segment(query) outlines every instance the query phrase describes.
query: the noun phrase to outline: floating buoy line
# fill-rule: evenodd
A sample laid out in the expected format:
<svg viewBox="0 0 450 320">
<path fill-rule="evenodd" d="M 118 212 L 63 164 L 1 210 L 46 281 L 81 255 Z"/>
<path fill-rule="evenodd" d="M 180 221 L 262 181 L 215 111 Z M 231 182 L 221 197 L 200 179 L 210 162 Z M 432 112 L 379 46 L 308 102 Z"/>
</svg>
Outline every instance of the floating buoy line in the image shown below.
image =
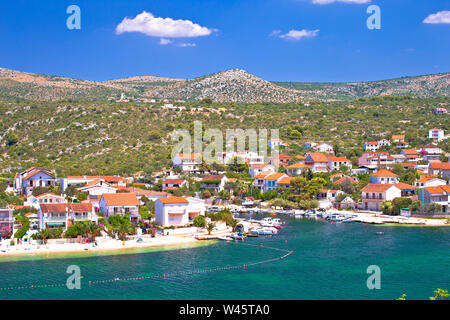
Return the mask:
<svg viewBox="0 0 450 320">
<path fill-rule="evenodd" d="M 263 244 L 257 245 L 245 243 L 239 243 L 239 245 L 258 247 L 276 251 L 284 252 L 284 255 L 273 258 L 255 262 L 236 265 L 193 270 L 189 271 L 184 271 L 154 275 L 130 277 L 121 278 L 117 277 L 105 280 L 90 280 L 87 282 L 87 286 L 118 282 L 146 280 L 164 280 L 170 278 L 174 278 L 191 275 L 209 273 L 219 271 L 224 271 L 244 269 L 254 266 L 282 260 L 293 254 L 293 251 L 285 249 L 265 246 Z M 30 290 L 42 288 L 48 288 L 65 287 L 66 283 L 49 283 L 45 284 L 34 284 L 18 286 L 4 287 L 0 287 L 0 291 L 15 290 L 24 290 L 28 289 Z"/>
</svg>

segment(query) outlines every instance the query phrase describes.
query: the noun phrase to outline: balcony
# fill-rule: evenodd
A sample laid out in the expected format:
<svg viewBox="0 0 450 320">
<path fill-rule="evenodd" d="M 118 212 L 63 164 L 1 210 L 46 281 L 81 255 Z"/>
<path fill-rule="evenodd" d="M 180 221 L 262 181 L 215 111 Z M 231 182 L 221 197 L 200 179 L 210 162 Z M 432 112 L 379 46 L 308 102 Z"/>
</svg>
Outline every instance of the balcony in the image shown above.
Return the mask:
<svg viewBox="0 0 450 320">
<path fill-rule="evenodd" d="M 45 221 L 50 222 L 65 222 L 67 220 L 67 216 L 48 216 L 44 218 Z"/>
<path fill-rule="evenodd" d="M 87 215 L 74 215 L 73 218 L 74 221 L 78 221 L 91 220 L 95 220 L 95 216 L 91 214 Z"/>
</svg>

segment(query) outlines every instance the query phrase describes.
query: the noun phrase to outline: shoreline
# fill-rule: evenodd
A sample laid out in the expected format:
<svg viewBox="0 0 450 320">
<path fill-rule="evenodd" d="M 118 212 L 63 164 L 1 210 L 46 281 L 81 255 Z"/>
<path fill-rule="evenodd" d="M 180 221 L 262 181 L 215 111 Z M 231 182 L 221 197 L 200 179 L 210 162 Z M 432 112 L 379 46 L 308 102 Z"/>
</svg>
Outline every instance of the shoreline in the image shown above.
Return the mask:
<svg viewBox="0 0 450 320">
<path fill-rule="evenodd" d="M 141 249 L 156 249 L 147 251 L 149 252 L 188 248 L 212 244 L 213 240 L 209 241 L 202 241 L 198 240 L 193 237 L 179 236 L 163 236 L 161 237 L 151 238 L 139 243 L 135 240 L 130 240 L 126 241 L 124 246 L 122 241 L 116 240 L 97 241 L 98 245 L 94 248 L 92 243 L 87 244 L 73 243 L 40 245 L 39 247 L 35 244 L 9 246 L 7 249 L 0 245 L 0 250 L 7 250 L 6 252 L 0 251 L 0 262 L 16 261 L 14 258 L 40 257 L 51 258 L 58 258 L 58 256 L 72 255 L 82 257 L 87 257 L 99 255 L 111 255 L 141 252 Z"/>
</svg>

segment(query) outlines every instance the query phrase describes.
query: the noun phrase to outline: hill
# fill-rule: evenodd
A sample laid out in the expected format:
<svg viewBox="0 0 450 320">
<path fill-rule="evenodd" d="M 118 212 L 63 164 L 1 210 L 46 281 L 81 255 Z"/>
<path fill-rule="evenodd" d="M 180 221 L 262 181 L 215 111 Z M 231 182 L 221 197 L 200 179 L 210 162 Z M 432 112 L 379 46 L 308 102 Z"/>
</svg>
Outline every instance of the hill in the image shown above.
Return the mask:
<svg viewBox="0 0 450 320">
<path fill-rule="evenodd" d="M 211 98 L 217 102 L 231 102 L 254 103 L 258 102 L 275 103 L 287 103 L 308 100 L 321 100 L 325 101 L 346 100 L 352 100 L 363 97 L 398 95 L 408 95 L 420 98 L 426 98 L 450 95 L 450 73 L 446 73 L 368 82 L 352 83 L 311 83 L 289 82 L 269 82 L 238 68 L 193 79 L 177 79 L 164 77 L 142 76 L 111 80 L 100 82 L 30 73 L 0 68 L 0 97 L 4 100 L 13 100 L 56 101 L 60 100 L 91 101 L 105 101 L 109 98 L 119 98 L 123 92 L 128 98 L 147 98 L 185 100 L 199 100 L 206 97 Z"/>
<path fill-rule="evenodd" d="M 367 82 L 351 83 L 311 83 L 289 82 L 274 82 L 278 85 L 290 89 L 300 91 L 305 98 L 320 100 L 352 100 L 357 98 L 366 97 L 394 95 L 409 95 L 415 97 L 424 98 L 440 96 L 449 96 L 450 92 L 450 73 L 440 73 L 442 74 L 427 75 L 411 77 L 405 77 L 393 79 Z"/>
</svg>

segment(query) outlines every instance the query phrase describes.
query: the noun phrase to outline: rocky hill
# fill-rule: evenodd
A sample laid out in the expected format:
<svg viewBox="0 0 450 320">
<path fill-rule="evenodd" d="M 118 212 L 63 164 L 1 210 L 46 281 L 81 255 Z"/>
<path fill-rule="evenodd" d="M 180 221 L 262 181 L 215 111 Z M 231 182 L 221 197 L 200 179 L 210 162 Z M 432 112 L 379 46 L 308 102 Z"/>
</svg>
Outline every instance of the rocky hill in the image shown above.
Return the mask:
<svg viewBox="0 0 450 320">
<path fill-rule="evenodd" d="M 352 100 L 357 98 L 366 97 L 392 95 L 409 95 L 422 98 L 442 96 L 450 96 L 450 73 L 446 73 L 368 82 L 352 83 L 309 83 L 287 82 L 269 82 L 240 69 L 230 70 L 192 79 L 178 79 L 162 77 L 146 76 L 133 77 L 100 82 L 30 73 L 0 68 L 0 98 L 9 100 L 18 99 L 45 101 L 72 100 L 83 101 L 106 100 L 111 97 L 118 98 L 123 92 L 127 97 L 136 98 L 175 99 L 180 100 L 197 100 L 207 97 L 217 102 L 270 102 L 277 103 L 294 102 L 308 100 Z"/>
</svg>

